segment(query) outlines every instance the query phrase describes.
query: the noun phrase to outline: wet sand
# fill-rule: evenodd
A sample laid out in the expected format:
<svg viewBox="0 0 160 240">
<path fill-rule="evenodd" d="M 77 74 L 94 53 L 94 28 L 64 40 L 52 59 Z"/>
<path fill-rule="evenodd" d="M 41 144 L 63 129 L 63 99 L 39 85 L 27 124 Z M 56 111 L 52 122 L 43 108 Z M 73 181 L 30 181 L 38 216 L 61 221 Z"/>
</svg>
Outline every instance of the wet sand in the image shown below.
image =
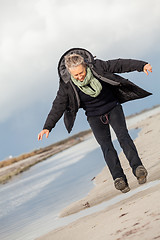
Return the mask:
<svg viewBox="0 0 160 240">
<path fill-rule="evenodd" d="M 37 239 L 42 240 L 48 240 L 52 239 L 57 240 L 76 240 L 83 239 L 87 240 L 90 239 L 94 240 L 99 239 L 103 240 L 140 239 L 160 239 L 160 191 L 160 155 L 159 151 L 160 141 L 160 113 L 159 113 L 140 121 L 136 124 L 132 124 L 131 128 L 140 128 L 141 130 L 135 142 L 137 149 L 144 165 L 147 169 L 149 174 L 147 183 L 141 186 L 138 185 L 137 179 L 133 175 L 130 167 L 123 153 L 120 154 L 120 159 L 131 189 L 130 193 L 123 194 L 114 188 L 113 181 L 106 166 L 102 171 L 94 180 L 95 186 L 86 197 L 74 203 L 61 211 L 60 216 L 61 217 L 67 216 L 85 209 L 91 209 L 91 207 L 105 201 L 111 201 L 116 197 L 123 195 L 125 195 L 125 198 L 97 212 L 81 218 L 63 227 L 57 229 Z"/>
</svg>

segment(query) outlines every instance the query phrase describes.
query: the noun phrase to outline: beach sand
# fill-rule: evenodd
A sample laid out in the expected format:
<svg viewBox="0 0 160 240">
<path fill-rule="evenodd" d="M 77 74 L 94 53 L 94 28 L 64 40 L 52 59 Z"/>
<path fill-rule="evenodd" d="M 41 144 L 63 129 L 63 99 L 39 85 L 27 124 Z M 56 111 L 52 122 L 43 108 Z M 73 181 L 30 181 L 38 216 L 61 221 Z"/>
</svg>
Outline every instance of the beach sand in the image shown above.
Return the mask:
<svg viewBox="0 0 160 240">
<path fill-rule="evenodd" d="M 68 216 L 69 215 L 91 207 L 105 201 L 110 201 L 116 197 L 121 195 L 125 195 L 125 198 L 97 212 L 81 218 L 63 227 L 56 229 L 44 236 L 37 239 L 42 240 L 78 240 L 82 239 L 87 240 L 98 240 L 96 239 L 105 240 L 122 240 L 126 239 L 143 240 L 160 239 L 160 149 L 159 151 L 160 143 L 160 112 L 158 114 L 151 116 L 146 119 L 141 121 L 136 124 L 132 125 L 132 128 L 139 128 L 141 129 L 135 142 L 138 151 L 144 165 L 148 171 L 148 179 L 146 184 L 139 186 L 137 180 L 133 175 L 130 167 L 123 153 L 120 153 L 120 160 L 123 168 L 128 180 L 131 190 L 129 193 L 123 194 L 115 189 L 113 182 L 107 167 L 105 167 L 102 171 L 94 180 L 95 186 L 86 197 L 74 203 L 61 211 L 60 217 Z"/>
</svg>

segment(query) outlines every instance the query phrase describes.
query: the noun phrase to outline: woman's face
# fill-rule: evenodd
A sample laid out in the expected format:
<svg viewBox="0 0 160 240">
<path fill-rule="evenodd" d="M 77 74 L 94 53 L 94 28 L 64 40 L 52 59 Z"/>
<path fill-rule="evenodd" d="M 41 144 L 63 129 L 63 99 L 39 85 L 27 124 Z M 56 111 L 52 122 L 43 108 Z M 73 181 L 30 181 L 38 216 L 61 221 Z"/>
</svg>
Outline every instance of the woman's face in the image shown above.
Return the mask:
<svg viewBox="0 0 160 240">
<path fill-rule="evenodd" d="M 70 74 L 77 80 L 81 81 L 81 82 L 85 79 L 86 73 L 86 69 L 82 64 L 78 66 L 70 69 Z"/>
</svg>

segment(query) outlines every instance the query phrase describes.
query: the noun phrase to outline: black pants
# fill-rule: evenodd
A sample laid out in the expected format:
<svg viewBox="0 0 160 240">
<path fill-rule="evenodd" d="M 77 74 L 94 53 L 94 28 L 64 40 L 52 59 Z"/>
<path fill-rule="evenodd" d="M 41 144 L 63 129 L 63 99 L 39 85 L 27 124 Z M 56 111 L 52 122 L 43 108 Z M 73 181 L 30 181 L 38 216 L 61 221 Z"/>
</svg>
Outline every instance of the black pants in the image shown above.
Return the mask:
<svg viewBox="0 0 160 240">
<path fill-rule="evenodd" d="M 138 166 L 143 164 L 142 163 L 139 157 L 135 146 L 128 132 L 124 115 L 122 107 L 120 104 L 118 104 L 106 115 L 106 119 L 103 118 L 98 116 L 90 117 L 87 118 L 93 132 L 93 133 L 103 152 L 104 157 L 113 178 L 115 180 L 116 178 L 123 177 L 127 184 L 127 180 L 122 168 L 116 151 L 112 143 L 110 131 L 109 124 L 111 125 L 116 135 L 121 147 L 122 148 L 125 155 L 128 160 L 131 167 L 134 175 L 135 175 L 135 171 Z M 108 124 L 107 122 L 108 119 Z"/>
</svg>

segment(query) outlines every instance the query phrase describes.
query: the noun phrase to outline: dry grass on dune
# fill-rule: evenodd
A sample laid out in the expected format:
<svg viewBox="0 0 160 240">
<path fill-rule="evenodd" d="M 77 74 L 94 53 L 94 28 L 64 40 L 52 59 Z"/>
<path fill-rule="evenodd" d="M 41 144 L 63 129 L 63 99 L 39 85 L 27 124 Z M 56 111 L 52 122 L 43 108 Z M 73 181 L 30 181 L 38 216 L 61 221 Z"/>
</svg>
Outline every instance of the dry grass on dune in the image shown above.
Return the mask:
<svg viewBox="0 0 160 240">
<path fill-rule="evenodd" d="M 68 138 L 51 145 L 48 146 L 37 150 L 35 150 L 31 152 L 22 154 L 22 155 L 5 160 L 1 161 L 0 164 L 0 168 L 2 168 L 8 166 L 12 164 L 26 159 L 33 156 L 50 151 L 51 150 L 55 149 L 55 152 L 53 152 L 54 154 L 59 152 L 63 150 L 63 146 L 62 148 L 63 145 L 65 150 L 67 148 L 64 146 L 71 146 L 76 144 L 82 141 L 84 139 L 82 139 L 83 137 L 91 132 L 90 128 L 89 130 L 84 131 L 74 135 Z"/>
</svg>

